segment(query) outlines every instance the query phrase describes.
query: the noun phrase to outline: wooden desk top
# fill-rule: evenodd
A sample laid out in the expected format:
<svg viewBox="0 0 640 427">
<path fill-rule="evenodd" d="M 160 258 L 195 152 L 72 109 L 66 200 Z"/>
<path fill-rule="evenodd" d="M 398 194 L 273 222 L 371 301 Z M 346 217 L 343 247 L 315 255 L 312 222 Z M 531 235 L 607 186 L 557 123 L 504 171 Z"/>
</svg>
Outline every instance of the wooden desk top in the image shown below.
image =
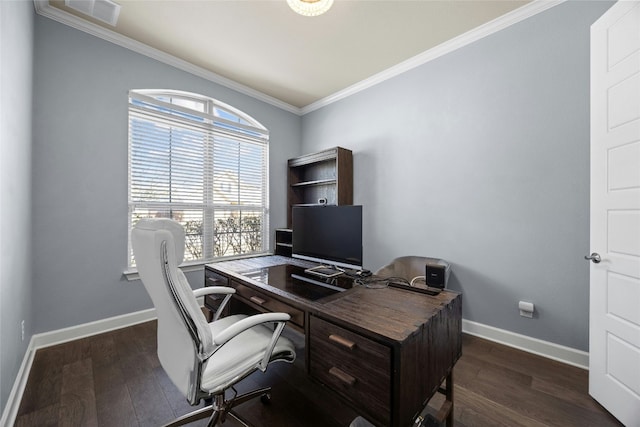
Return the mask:
<svg viewBox="0 0 640 427">
<path fill-rule="evenodd" d="M 271 286 L 263 281 L 247 277 L 244 273 L 284 264 L 294 265 L 306 268 L 317 265 L 303 260 L 275 255 L 219 262 L 206 265 L 243 282 L 252 284 L 296 304 L 306 311 L 320 314 L 324 317 L 347 323 L 359 329 L 378 335 L 381 339 L 399 342 L 403 342 L 409 337 L 415 334 L 417 328 L 427 322 L 455 300 L 461 300 L 461 295 L 456 292 L 445 290 L 438 295 L 434 296 L 403 289 L 391 287 L 376 289 L 357 285 L 345 291 L 314 301 L 302 297 L 277 287 Z M 287 278 L 283 277 L 279 279 L 286 282 Z"/>
</svg>

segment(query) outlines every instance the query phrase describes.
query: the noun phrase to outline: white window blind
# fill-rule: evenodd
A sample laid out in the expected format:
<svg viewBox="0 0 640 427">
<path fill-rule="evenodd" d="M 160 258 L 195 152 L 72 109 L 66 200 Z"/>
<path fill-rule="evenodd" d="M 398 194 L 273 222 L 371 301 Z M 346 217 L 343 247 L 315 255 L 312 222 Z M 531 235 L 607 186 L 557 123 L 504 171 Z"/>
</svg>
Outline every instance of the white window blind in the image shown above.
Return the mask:
<svg viewBox="0 0 640 427">
<path fill-rule="evenodd" d="M 183 224 L 186 234 L 185 263 L 204 263 L 219 258 L 267 252 L 268 246 L 268 131 L 254 119 L 238 110 L 207 97 L 174 91 L 137 90 L 129 92 L 129 233 L 140 218 L 159 217 L 173 218 Z M 129 270 L 136 268 L 129 243 L 128 254 Z"/>
</svg>

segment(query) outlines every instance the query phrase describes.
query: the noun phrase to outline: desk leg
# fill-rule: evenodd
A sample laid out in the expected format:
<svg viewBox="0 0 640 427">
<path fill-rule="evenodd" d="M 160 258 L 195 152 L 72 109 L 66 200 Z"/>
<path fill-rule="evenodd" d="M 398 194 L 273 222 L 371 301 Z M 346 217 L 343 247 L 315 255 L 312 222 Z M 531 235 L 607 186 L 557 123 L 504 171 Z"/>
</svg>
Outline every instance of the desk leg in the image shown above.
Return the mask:
<svg viewBox="0 0 640 427">
<path fill-rule="evenodd" d="M 449 414 L 447 415 L 446 422 L 447 427 L 454 427 L 454 396 L 453 373 L 452 369 L 450 373 L 446 379 L 446 390 L 445 397 L 446 395 L 446 400 L 450 402 Z"/>
<path fill-rule="evenodd" d="M 454 423 L 453 380 L 453 372 L 451 371 L 437 390 L 438 393 L 444 396 L 444 401 L 441 403 L 439 408 L 430 407 L 428 402 L 426 407 L 416 421 L 416 425 L 422 426 L 425 419 L 425 417 L 430 417 L 440 425 L 446 422 L 446 427 L 453 427 Z"/>
</svg>

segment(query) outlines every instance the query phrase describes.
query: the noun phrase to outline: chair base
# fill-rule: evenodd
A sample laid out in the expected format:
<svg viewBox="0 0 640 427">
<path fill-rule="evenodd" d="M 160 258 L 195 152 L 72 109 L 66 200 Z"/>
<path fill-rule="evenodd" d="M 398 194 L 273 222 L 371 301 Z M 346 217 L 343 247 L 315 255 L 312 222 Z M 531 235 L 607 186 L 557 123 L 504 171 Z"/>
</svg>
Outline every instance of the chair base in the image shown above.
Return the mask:
<svg viewBox="0 0 640 427">
<path fill-rule="evenodd" d="M 228 401 L 224 400 L 224 392 L 214 396 L 213 404 L 184 415 L 169 423 L 162 427 L 175 427 L 185 425 L 204 418 L 209 418 L 208 427 L 212 427 L 224 423 L 227 415 L 231 416 L 237 420 L 245 426 L 249 427 L 248 424 L 231 411 L 233 407 L 259 396 L 269 396 L 271 390 L 270 386 L 265 388 L 257 389 L 252 391 L 235 397 Z"/>
</svg>

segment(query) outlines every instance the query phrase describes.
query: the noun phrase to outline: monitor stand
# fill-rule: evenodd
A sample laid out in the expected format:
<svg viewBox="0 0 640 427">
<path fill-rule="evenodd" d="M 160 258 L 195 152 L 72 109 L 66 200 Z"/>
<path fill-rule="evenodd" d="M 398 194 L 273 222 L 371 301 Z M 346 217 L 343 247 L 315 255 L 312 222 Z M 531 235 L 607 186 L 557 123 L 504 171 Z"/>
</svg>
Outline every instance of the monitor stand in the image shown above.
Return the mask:
<svg viewBox="0 0 640 427">
<path fill-rule="evenodd" d="M 318 276 L 324 278 L 331 278 L 336 277 L 343 274 L 343 271 L 335 268 L 331 266 L 320 265 L 315 267 L 309 268 L 304 270 L 304 272 L 310 274 Z"/>
</svg>

